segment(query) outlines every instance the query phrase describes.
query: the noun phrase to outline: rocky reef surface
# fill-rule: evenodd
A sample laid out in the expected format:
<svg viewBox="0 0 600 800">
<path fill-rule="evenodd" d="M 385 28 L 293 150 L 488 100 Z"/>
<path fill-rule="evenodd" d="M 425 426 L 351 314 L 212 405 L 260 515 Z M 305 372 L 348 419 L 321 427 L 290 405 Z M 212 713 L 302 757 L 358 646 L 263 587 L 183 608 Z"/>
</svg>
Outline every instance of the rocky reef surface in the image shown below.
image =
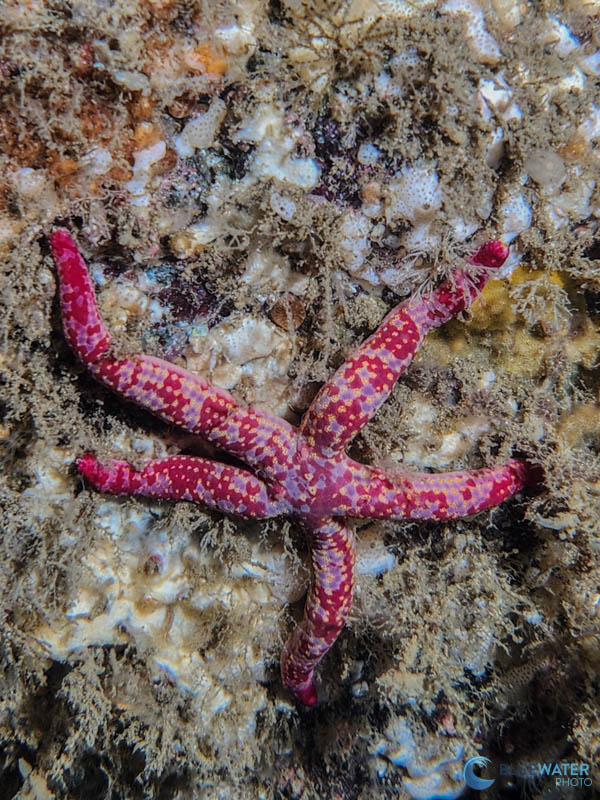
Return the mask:
<svg viewBox="0 0 600 800">
<path fill-rule="evenodd" d="M 600 788 L 600 228 L 600 3 L 596 0 L 345 0 L 264 0 L 8 1 L 0 6 L 0 332 L 0 503 L 3 557 L 0 562 L 0 795 L 9 798 L 405 798 L 453 798 L 465 792 L 464 764 L 478 753 L 499 763 L 566 762 L 589 764 L 593 785 Z M 402 297 L 433 285 L 483 238 L 501 237 L 512 249 L 500 279 L 489 282 L 470 314 L 433 334 L 386 404 L 351 447 L 361 461 L 435 470 L 475 468 L 519 454 L 542 465 L 545 486 L 485 514 L 451 523 L 365 522 L 358 526 L 358 582 L 350 624 L 321 666 L 321 703 L 313 711 L 297 708 L 279 684 L 278 652 L 303 604 L 310 569 L 303 534 L 290 521 L 242 522 L 189 505 L 102 496 L 84 486 L 72 464 L 85 450 L 135 463 L 177 452 L 202 453 L 198 444 L 103 390 L 78 364 L 63 339 L 47 237 L 57 223 L 70 227 L 90 263 L 103 314 L 121 352 L 145 351 L 179 363 L 250 402 L 296 422 L 324 380 Z M 584 798 L 592 787 L 559 785 L 514 771 L 496 778 L 486 797 Z"/>
</svg>

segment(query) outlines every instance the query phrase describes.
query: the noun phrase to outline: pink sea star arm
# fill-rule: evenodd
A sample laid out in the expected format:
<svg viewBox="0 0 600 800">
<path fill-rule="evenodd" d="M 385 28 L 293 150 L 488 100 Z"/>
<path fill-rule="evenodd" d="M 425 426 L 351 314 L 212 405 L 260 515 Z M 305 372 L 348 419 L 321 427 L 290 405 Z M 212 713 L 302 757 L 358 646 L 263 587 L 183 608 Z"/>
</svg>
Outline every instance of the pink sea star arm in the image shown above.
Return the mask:
<svg viewBox="0 0 600 800">
<path fill-rule="evenodd" d="M 184 500 L 200 503 L 205 507 L 250 518 L 267 518 L 277 516 L 288 512 L 286 502 L 271 499 L 263 482 L 243 469 L 198 457 L 178 455 L 150 461 L 139 472 L 126 462 L 114 460 L 101 464 L 93 454 L 86 454 L 77 460 L 78 469 L 98 490 L 114 494 L 139 495 L 163 499 Z"/>
<path fill-rule="evenodd" d="M 352 531 L 341 522 L 333 519 L 325 519 L 309 527 L 312 553 L 313 580 L 307 598 L 303 620 L 294 630 L 282 652 L 280 661 L 282 681 L 300 702 L 309 706 L 315 705 L 318 699 L 313 679 L 315 667 L 331 647 L 342 630 L 351 607 L 354 583 L 355 548 Z"/>
<path fill-rule="evenodd" d="M 452 281 L 447 281 L 431 293 L 405 301 L 392 310 L 372 336 L 367 339 L 320 390 L 305 415 L 300 430 L 309 443 L 327 455 L 333 455 L 343 449 L 356 433 L 360 431 L 386 399 L 398 378 L 411 362 L 428 331 L 441 325 L 472 304 L 487 279 L 486 268 L 469 277 L 461 270 L 455 271 Z M 488 268 L 500 267 L 508 255 L 508 247 L 495 239 L 481 246 L 469 260 L 472 265 Z"/>
<path fill-rule="evenodd" d="M 98 310 L 94 289 L 86 264 L 69 232 L 61 228 L 50 236 L 51 249 L 59 273 L 62 320 L 67 340 L 78 357 L 94 376 L 119 394 L 151 411 L 165 421 L 202 436 L 224 450 L 242 458 L 248 463 L 260 469 L 267 478 L 278 479 L 291 468 L 297 432 L 284 420 L 240 405 L 230 393 L 212 385 L 203 378 L 160 358 L 139 354 L 120 359 L 115 358 L 111 351 L 111 338 Z"/>
<path fill-rule="evenodd" d="M 270 481 L 285 482 L 295 470 L 295 457 L 298 446 L 297 438 L 298 434 L 297 429 L 284 420 L 266 411 L 247 406 L 238 409 L 204 433 L 204 437 L 219 448 L 236 456 L 253 467 L 262 475 Z"/>
<path fill-rule="evenodd" d="M 403 472 L 393 476 L 374 468 L 364 467 L 360 474 L 356 474 L 352 490 L 345 492 L 349 505 L 341 509 L 342 513 L 359 517 L 389 519 L 416 519 L 449 520 L 475 514 L 500 504 L 526 486 L 534 485 L 539 479 L 535 469 L 522 460 L 512 459 L 499 466 L 470 471 L 462 471 L 438 474 Z"/>
<path fill-rule="evenodd" d="M 147 408 L 162 418 L 192 432 L 203 434 L 239 405 L 229 393 L 213 386 L 204 379 L 161 359 L 143 355 L 120 359 L 115 358 L 110 351 L 111 338 L 98 310 L 94 289 L 86 265 L 69 233 L 60 228 L 50 236 L 51 249 L 59 273 L 62 321 L 67 341 L 85 366 L 100 380 L 121 395 Z"/>
</svg>

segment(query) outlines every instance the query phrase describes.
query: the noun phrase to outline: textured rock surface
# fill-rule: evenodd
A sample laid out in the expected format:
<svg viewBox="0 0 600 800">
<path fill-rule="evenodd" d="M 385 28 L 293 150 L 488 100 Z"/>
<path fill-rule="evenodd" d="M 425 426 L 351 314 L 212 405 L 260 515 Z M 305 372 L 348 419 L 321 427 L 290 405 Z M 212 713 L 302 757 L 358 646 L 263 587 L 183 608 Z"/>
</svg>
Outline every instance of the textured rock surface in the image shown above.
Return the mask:
<svg viewBox="0 0 600 800">
<path fill-rule="evenodd" d="M 600 119 L 597 89 L 600 10 L 597 0 L 402 2 L 386 0 L 190 3 L 144 2 L 4 3 L 0 12 L 0 120 L 1 390 L 0 407 L 2 539 L 0 641 L 4 691 L 0 701 L 1 783 L 13 795 L 181 797 L 416 797 L 419 791 L 460 791 L 464 759 L 478 752 L 498 761 L 570 760 L 600 763 L 597 683 L 600 600 L 598 593 L 600 272 L 598 177 Z M 100 304 L 123 352 L 146 351 L 210 373 L 210 378 L 297 421 L 321 384 L 398 300 L 440 277 L 436 268 L 490 235 L 504 236 L 514 255 L 503 280 L 490 282 L 468 322 L 457 320 L 431 339 L 390 400 L 354 446 L 361 461 L 439 470 L 475 468 L 518 449 L 543 461 L 547 491 L 480 518 L 445 524 L 377 523 L 366 527 L 351 623 L 323 665 L 322 706 L 309 714 L 295 709 L 278 685 L 277 653 L 302 605 L 309 567 L 302 536 L 291 525 L 241 523 L 188 506 L 107 499 L 85 490 L 70 465 L 85 449 L 135 462 L 197 447 L 144 414 L 122 405 L 81 372 L 62 339 L 46 237 L 57 220 L 75 228 L 100 290 Z M 516 783 L 516 796 L 550 790 Z"/>
</svg>

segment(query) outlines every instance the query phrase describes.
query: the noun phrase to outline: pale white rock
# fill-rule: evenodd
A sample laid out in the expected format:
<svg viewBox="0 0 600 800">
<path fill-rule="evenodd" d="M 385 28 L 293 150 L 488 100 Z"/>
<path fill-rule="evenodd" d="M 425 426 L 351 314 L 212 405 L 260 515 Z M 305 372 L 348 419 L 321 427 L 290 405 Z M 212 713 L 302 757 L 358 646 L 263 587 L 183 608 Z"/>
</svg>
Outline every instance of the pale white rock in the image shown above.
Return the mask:
<svg viewBox="0 0 600 800">
<path fill-rule="evenodd" d="M 389 722 L 381 739 L 374 742 L 369 751 L 378 760 L 378 772 L 381 777 L 392 774 L 412 800 L 432 800 L 438 798 L 453 800 L 461 795 L 465 788 L 464 779 L 462 775 L 464 747 L 458 740 L 446 739 L 442 742 L 440 738 L 430 733 L 420 733 L 418 746 L 411 728 L 416 723 L 411 717 L 395 717 Z M 396 772 L 393 767 L 400 767 L 409 774 Z"/>
<path fill-rule="evenodd" d="M 491 139 L 486 152 L 486 164 L 493 169 L 497 169 L 504 155 L 505 149 L 504 143 L 505 141 L 504 130 L 502 127 L 498 127 L 492 132 Z"/>
<path fill-rule="evenodd" d="M 547 149 L 536 149 L 527 154 L 524 161 L 524 167 L 529 176 L 541 186 L 547 189 L 556 189 L 563 183 L 566 176 L 566 170 L 564 161 L 554 150 Z"/>
<path fill-rule="evenodd" d="M 358 285 L 373 287 L 377 287 L 382 283 L 381 276 L 376 265 L 370 261 L 360 267 L 351 271 L 350 273 Z M 343 278 L 339 279 L 343 282 Z"/>
<path fill-rule="evenodd" d="M 282 364 L 291 362 L 291 357 L 288 362 L 275 354 L 264 359 L 258 359 L 246 365 L 242 369 L 243 389 L 246 402 L 281 417 L 285 416 L 293 403 L 293 389 L 287 376 L 287 365 L 285 369 L 285 373 L 281 374 Z"/>
<path fill-rule="evenodd" d="M 215 216 L 209 216 L 189 226 L 172 237 L 170 241 L 171 248 L 179 257 L 184 258 L 199 253 L 209 244 L 214 241 L 222 234 L 223 230 L 221 223 Z"/>
<path fill-rule="evenodd" d="M 409 433 L 406 437 L 403 446 L 391 451 L 386 465 L 388 469 L 401 473 L 404 468 L 419 470 L 426 468 L 441 471 L 452 469 L 457 460 L 472 452 L 481 438 L 489 429 L 489 421 L 484 417 L 472 415 L 457 421 L 454 427 L 440 435 L 436 425 L 437 417 L 436 410 L 427 397 L 422 395 L 415 398 L 407 408 L 406 419 L 410 421 Z"/>
<path fill-rule="evenodd" d="M 393 289 L 399 289 L 405 280 L 405 272 L 395 264 L 380 270 L 377 277 L 381 283 Z"/>
<path fill-rule="evenodd" d="M 391 58 L 390 63 L 394 72 L 404 73 L 408 70 L 413 72 L 419 70 L 423 76 L 425 73 L 426 63 L 419 54 L 418 50 L 414 47 L 410 46 L 405 48 Z"/>
<path fill-rule="evenodd" d="M 524 619 L 530 624 L 536 626 L 541 625 L 544 621 L 544 614 L 537 609 L 531 609 L 533 610 L 526 611 L 523 615 Z"/>
<path fill-rule="evenodd" d="M 575 179 L 570 182 L 570 188 L 564 191 L 553 194 L 547 198 L 546 209 L 549 216 L 553 221 L 557 230 L 572 222 L 585 219 L 591 215 L 593 211 L 592 200 L 594 193 L 596 182 L 592 179 L 585 180 L 580 178 L 581 168 L 575 167 L 573 171 Z"/>
<path fill-rule="evenodd" d="M 155 143 L 134 153 L 134 159 L 133 176 L 125 185 L 131 196 L 131 200 L 132 204 L 139 207 L 148 206 L 150 200 L 149 191 L 149 185 L 152 175 L 151 171 L 153 165 L 162 159 L 166 153 L 166 145 L 164 140 L 160 140 Z"/>
<path fill-rule="evenodd" d="M 488 388 L 496 381 L 497 377 L 496 373 L 492 369 L 487 371 L 483 372 L 479 379 L 478 384 L 479 388 Z"/>
<path fill-rule="evenodd" d="M 242 365 L 251 360 L 269 355 L 273 352 L 277 345 L 286 336 L 279 329 L 266 319 L 254 316 L 243 317 L 237 324 L 223 323 L 219 328 L 219 332 L 215 327 L 215 333 L 221 344 L 221 351 L 225 358 L 233 363 Z"/>
<path fill-rule="evenodd" d="M 600 75 L 600 50 L 599 50 L 580 59 L 580 64 L 581 68 L 586 75 Z"/>
<path fill-rule="evenodd" d="M 91 150 L 81 158 L 81 165 L 89 175 L 101 175 L 106 173 L 113 165 L 113 159 L 111 154 L 106 148 L 98 147 Z"/>
<path fill-rule="evenodd" d="M 575 67 L 570 73 L 560 79 L 554 88 L 552 94 L 554 96 L 558 90 L 565 92 L 575 91 L 582 92 L 586 89 L 587 83 L 586 77 L 583 71 L 579 67 Z"/>
<path fill-rule="evenodd" d="M 498 118 L 504 123 L 513 120 L 520 120 L 523 112 L 513 98 L 513 91 L 505 79 L 504 74 L 500 71 L 491 79 L 484 78 L 480 79 L 477 96 L 480 113 L 485 120 L 489 120 L 493 117 Z M 505 131 L 503 126 L 497 126 L 492 132 L 486 155 L 486 163 L 493 169 L 497 168 L 504 154 Z"/>
<path fill-rule="evenodd" d="M 476 677 L 483 676 L 488 665 L 494 661 L 495 642 L 493 630 L 482 625 L 475 625 L 468 631 L 456 629 L 454 633 L 454 641 L 451 651 L 452 656 L 458 661 Z M 479 620 L 485 620 L 489 615 L 489 610 L 473 610 Z"/>
<path fill-rule="evenodd" d="M 442 204 L 442 194 L 437 173 L 433 166 L 424 164 L 412 167 L 406 167 L 401 170 L 397 179 L 390 182 L 386 191 L 388 201 L 386 214 L 389 222 L 399 219 L 404 219 L 416 224 L 430 221 L 440 209 Z"/>
<path fill-rule="evenodd" d="M 350 273 L 361 275 L 360 270 L 371 249 L 370 234 L 374 225 L 370 219 L 358 211 L 348 211 L 341 220 L 340 244 L 345 264 Z"/>
<path fill-rule="evenodd" d="M 590 110 L 588 119 L 578 127 L 578 134 L 582 136 L 585 140 L 589 142 L 596 138 L 600 137 L 600 109 L 597 105 L 592 105 Z"/>
<path fill-rule="evenodd" d="M 17 794 L 13 795 L 13 800 L 53 800 L 57 796 L 50 791 L 47 785 L 46 779 L 39 775 L 25 759 L 21 758 L 18 761 L 19 771 L 23 779 L 23 783 Z"/>
<path fill-rule="evenodd" d="M 261 543 L 253 542 L 250 558 L 232 567 L 231 573 L 233 577 L 242 578 L 251 578 L 259 582 L 257 586 L 264 587 L 277 598 L 279 599 L 282 605 L 292 603 L 301 599 L 306 592 L 308 586 L 309 574 L 308 568 L 303 574 L 282 547 L 275 547 L 267 551 Z"/>
<path fill-rule="evenodd" d="M 423 223 L 413 227 L 412 229 L 402 234 L 402 244 L 408 254 L 420 254 L 433 253 L 439 248 L 440 242 L 440 236 L 433 231 L 431 224 L 427 223 Z"/>
<path fill-rule="evenodd" d="M 212 383 L 222 389 L 231 390 L 237 386 L 241 380 L 243 375 L 243 370 L 241 366 L 227 361 L 215 364 L 211 372 Z M 188 358 L 188 370 L 194 367 L 193 363 Z"/>
<path fill-rule="evenodd" d="M 382 100 L 402 97 L 403 89 L 399 82 L 387 72 L 382 72 L 375 76 L 374 84 L 374 88 L 378 98 Z"/>
<path fill-rule="evenodd" d="M 377 523 L 373 523 L 357 532 L 356 539 L 356 574 L 361 575 L 378 575 L 389 571 L 394 568 L 396 561 L 394 555 L 383 545 L 381 525 Z"/>
<path fill-rule="evenodd" d="M 39 519 L 48 518 L 55 514 L 54 507 L 71 499 L 72 490 L 69 486 L 71 480 L 68 473 L 69 467 L 73 460 L 73 455 L 69 449 L 60 447 L 49 447 L 46 441 L 40 437 L 33 446 L 32 457 L 32 462 L 34 466 L 35 485 L 23 491 L 24 496 L 28 497 L 28 509 Z"/>
<path fill-rule="evenodd" d="M 514 190 L 503 201 L 499 211 L 499 224 L 503 240 L 509 243 L 520 234 L 531 226 L 532 220 L 532 212 L 531 207 L 523 195 L 522 191 Z"/>
<path fill-rule="evenodd" d="M 467 35 L 481 62 L 493 64 L 498 62 L 501 57 L 501 51 L 495 39 L 490 35 L 485 26 L 485 17 L 484 12 L 477 0 L 446 0 L 441 9 L 442 13 L 463 15 L 466 19 Z"/>
<path fill-rule="evenodd" d="M 472 236 L 479 228 L 479 223 L 475 221 L 470 221 L 462 217 L 456 217 L 448 220 L 448 223 L 452 231 L 454 239 L 457 241 L 463 241 Z"/>
<path fill-rule="evenodd" d="M 399 18 L 413 16 L 420 10 L 431 8 L 434 4 L 434 0 L 375 0 L 375 3 L 386 16 L 395 17 Z"/>
<path fill-rule="evenodd" d="M 369 204 L 363 203 L 361 210 L 365 216 L 371 219 L 376 219 L 381 215 L 383 207 L 381 203 L 371 203 Z M 374 226 L 369 239 L 375 240 L 381 236 L 385 230 L 385 226 L 381 224 Z"/>
<path fill-rule="evenodd" d="M 214 32 L 215 39 L 223 45 L 228 52 L 234 55 L 239 55 L 254 49 L 256 43 L 256 39 L 254 31 L 255 25 L 251 20 L 247 19 L 241 24 L 237 24 L 223 25 L 216 28 Z"/>
<path fill-rule="evenodd" d="M 491 119 L 491 110 L 498 114 L 504 122 L 514 119 L 518 120 L 522 119 L 522 112 L 520 108 L 513 98 L 514 91 L 507 82 L 502 71 L 494 75 L 493 80 L 485 78 L 480 79 L 478 92 L 479 106 L 482 114 L 485 119 Z"/>
<path fill-rule="evenodd" d="M 190 347 L 185 355 L 187 368 L 201 375 L 222 388 L 233 389 L 243 380 L 244 396 L 248 403 L 261 405 L 276 414 L 284 415 L 288 407 L 291 389 L 288 385 L 287 375 L 293 355 L 293 347 L 291 335 L 262 316 L 254 314 L 236 314 L 209 330 L 200 327 L 194 329 L 190 337 Z"/>
<path fill-rule="evenodd" d="M 148 95 L 150 92 L 150 82 L 147 76 L 140 72 L 127 70 L 116 70 L 113 74 L 115 82 L 131 91 L 140 91 L 144 95 Z"/>
<path fill-rule="evenodd" d="M 314 188 L 318 182 L 321 170 L 316 161 L 308 157 L 297 157 L 293 154 L 297 144 L 304 137 L 301 129 L 288 126 L 285 122 L 282 109 L 271 103 L 263 103 L 258 106 L 254 114 L 232 137 L 235 142 L 245 142 L 255 144 L 256 148 L 250 159 L 247 173 L 242 182 L 246 184 L 273 179 L 289 183 L 305 191 Z"/>
<path fill-rule="evenodd" d="M 293 217 L 296 210 L 296 203 L 290 197 L 274 191 L 270 196 L 270 205 L 273 211 L 286 221 L 290 221 Z"/>
<path fill-rule="evenodd" d="M 155 512 L 119 499 L 110 499 L 98 506 L 96 522 L 106 533 L 105 538 L 99 538 L 85 556 L 83 576 L 75 588 L 63 623 L 42 624 L 34 634 L 51 657 L 61 660 L 80 649 L 93 645 L 112 645 L 131 641 L 148 652 L 158 681 L 165 672 L 172 681 L 201 700 L 204 719 L 222 713 L 232 704 L 233 696 L 226 686 L 227 681 L 265 679 L 265 654 L 256 643 L 262 631 L 270 636 L 277 636 L 278 617 L 283 604 L 302 596 L 305 586 L 293 578 L 293 570 L 282 550 L 272 553 L 260 542 L 253 542 L 249 564 L 262 566 L 254 569 L 235 568 L 229 576 L 218 558 L 183 531 L 175 537 L 167 536 L 160 520 L 160 504 L 155 504 Z M 242 633 L 231 630 L 226 657 L 218 651 L 198 653 L 198 626 L 211 615 L 218 621 L 225 607 L 234 617 L 247 619 L 249 627 Z M 253 715 L 265 703 L 259 689 L 255 707 L 247 711 Z"/>
<path fill-rule="evenodd" d="M 491 0 L 492 6 L 504 28 L 510 30 L 515 28 L 521 23 L 523 15 L 526 12 L 527 4 L 518 0 Z"/>
<path fill-rule="evenodd" d="M 250 288 L 255 295 L 264 301 L 270 295 L 287 291 L 301 297 L 306 293 L 311 279 L 307 276 L 296 272 L 291 269 L 287 260 L 273 249 L 269 248 L 251 251 L 245 263 L 243 272 L 240 279 L 243 284 Z"/>
<path fill-rule="evenodd" d="M 98 298 L 103 315 L 108 325 L 111 330 L 123 330 L 132 317 L 140 316 L 146 313 L 149 305 L 149 297 L 130 281 L 121 278 L 109 284 L 99 293 Z"/>
<path fill-rule="evenodd" d="M 137 552 L 139 548 L 139 539 L 148 535 L 151 530 L 154 534 L 154 538 L 144 542 L 144 550 L 152 551 L 162 539 L 163 534 L 161 530 L 155 527 L 155 519 L 151 507 L 136 506 L 126 503 L 122 500 L 108 499 L 99 505 L 96 521 L 97 525 L 111 534 L 120 538 L 120 547 L 125 552 Z M 98 568 L 97 560 L 94 567 Z"/>
<path fill-rule="evenodd" d="M 377 162 L 380 156 L 380 151 L 373 143 L 364 143 L 360 145 L 357 154 L 357 161 L 364 166 L 374 166 Z"/>
<path fill-rule="evenodd" d="M 21 214 L 26 218 L 34 217 L 39 220 L 58 216 L 58 199 L 54 187 L 54 182 L 45 170 L 23 167 L 8 175 L 14 189 Z"/>
<path fill-rule="evenodd" d="M 352 692 L 353 696 L 358 698 L 366 696 L 369 692 L 369 684 L 365 681 L 361 681 L 352 685 Z"/>
<path fill-rule="evenodd" d="M 475 209 L 475 213 L 483 220 L 487 220 L 490 216 L 494 208 L 494 199 L 495 193 L 494 186 L 491 184 L 484 188 L 480 196 L 481 197 L 479 205 Z"/>
<path fill-rule="evenodd" d="M 226 111 L 226 104 L 219 98 L 214 98 L 208 110 L 190 120 L 179 135 L 175 137 L 175 147 L 180 157 L 191 157 L 196 150 L 209 148 L 213 143 L 218 130 Z"/>
<path fill-rule="evenodd" d="M 564 22 L 554 15 L 549 14 L 547 24 L 540 34 L 540 40 L 543 45 L 552 45 L 554 50 L 560 58 L 565 58 L 580 46 L 579 41 Z"/>
</svg>

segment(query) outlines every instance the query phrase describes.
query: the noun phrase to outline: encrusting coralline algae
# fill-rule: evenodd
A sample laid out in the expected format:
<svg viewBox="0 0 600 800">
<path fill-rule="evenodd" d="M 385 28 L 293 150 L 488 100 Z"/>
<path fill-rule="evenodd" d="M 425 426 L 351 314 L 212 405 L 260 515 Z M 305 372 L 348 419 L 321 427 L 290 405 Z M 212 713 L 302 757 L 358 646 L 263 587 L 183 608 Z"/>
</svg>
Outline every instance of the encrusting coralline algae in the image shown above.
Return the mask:
<svg viewBox="0 0 600 800">
<path fill-rule="evenodd" d="M 599 5 L 595 0 L 554 2 L 353 0 L 348 2 L 48 3 L 4 3 L 0 63 L 2 317 L 1 482 L 3 521 L 0 736 L 4 755 L 0 775 L 8 796 L 132 796 L 412 798 L 457 796 L 464 788 L 463 765 L 474 754 L 499 762 L 568 761 L 589 763 L 597 787 L 600 587 L 598 580 L 600 273 L 598 265 Z M 306 544 L 290 521 L 243 522 L 187 504 L 104 496 L 83 485 L 71 465 L 86 450 L 137 464 L 182 451 L 212 457 L 187 438 L 113 397 L 83 372 L 64 343 L 46 237 L 59 225 L 69 225 L 86 255 L 118 353 L 150 352 L 196 372 L 296 424 L 320 386 L 402 297 L 427 290 L 485 238 L 501 237 L 512 249 L 500 279 L 489 282 L 467 320 L 455 320 L 431 336 L 385 406 L 355 442 L 350 454 L 366 464 L 436 471 L 474 469 L 518 454 L 543 464 L 544 488 L 488 513 L 451 523 L 363 522 L 358 529 L 357 585 L 350 622 L 320 668 L 320 706 L 309 712 L 296 707 L 278 683 L 278 652 L 300 611 L 310 575 Z M 567 797 L 552 781 L 530 783 L 518 776 L 498 778 L 487 794 L 500 797 L 510 783 L 516 796 Z"/>
</svg>

